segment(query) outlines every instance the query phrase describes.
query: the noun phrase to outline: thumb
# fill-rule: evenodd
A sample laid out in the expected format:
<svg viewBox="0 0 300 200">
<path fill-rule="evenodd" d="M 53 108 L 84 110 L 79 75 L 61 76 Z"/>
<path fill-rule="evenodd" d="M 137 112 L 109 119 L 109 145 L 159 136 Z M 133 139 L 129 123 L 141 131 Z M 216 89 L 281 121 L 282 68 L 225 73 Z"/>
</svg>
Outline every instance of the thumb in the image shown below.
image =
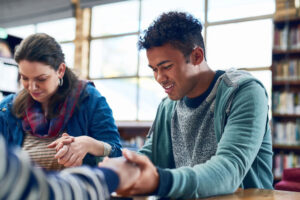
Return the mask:
<svg viewBox="0 0 300 200">
<path fill-rule="evenodd" d="M 63 133 L 62 136 L 69 136 L 69 134 L 65 133 Z"/>
<path fill-rule="evenodd" d="M 105 156 L 102 162 L 105 162 L 109 160 L 109 157 Z"/>
<path fill-rule="evenodd" d="M 140 155 L 134 152 L 127 149 L 123 149 L 122 151 L 123 155 L 126 159 L 127 160 L 130 162 L 134 163 L 140 166 L 145 166 L 148 161 L 146 156 Z"/>
<path fill-rule="evenodd" d="M 103 157 L 105 158 L 100 162 L 98 163 L 98 167 L 100 167 L 104 164 L 110 159 L 106 156 L 107 157 Z"/>
<path fill-rule="evenodd" d="M 56 147 L 57 143 L 55 140 L 54 142 L 53 142 L 46 146 L 49 148 L 53 148 Z"/>
</svg>

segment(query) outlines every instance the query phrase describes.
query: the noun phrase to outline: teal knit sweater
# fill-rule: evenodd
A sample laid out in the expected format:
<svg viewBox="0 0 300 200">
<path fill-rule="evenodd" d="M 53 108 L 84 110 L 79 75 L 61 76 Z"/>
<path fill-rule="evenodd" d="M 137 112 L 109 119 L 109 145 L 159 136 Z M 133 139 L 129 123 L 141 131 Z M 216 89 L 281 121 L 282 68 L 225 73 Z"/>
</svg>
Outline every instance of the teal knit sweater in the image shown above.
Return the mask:
<svg viewBox="0 0 300 200">
<path fill-rule="evenodd" d="M 262 84 L 254 78 L 247 72 L 235 70 L 229 70 L 220 77 L 220 82 L 217 91 L 214 112 L 214 128 L 218 144 L 216 154 L 210 158 L 207 162 L 190 167 L 182 167 L 175 169 L 172 147 L 171 136 L 171 121 L 175 107 L 176 102 L 167 98 L 163 100 L 159 106 L 156 117 L 145 144 L 140 153 L 145 154 L 157 166 L 169 171 L 172 175 L 173 182 L 170 190 L 167 196 L 174 198 L 198 198 L 217 195 L 233 193 L 238 187 L 247 188 L 259 188 L 272 189 L 273 176 L 272 173 L 272 144 L 268 116 L 268 105 L 267 94 Z M 163 185 L 163 180 L 159 183 Z"/>
</svg>

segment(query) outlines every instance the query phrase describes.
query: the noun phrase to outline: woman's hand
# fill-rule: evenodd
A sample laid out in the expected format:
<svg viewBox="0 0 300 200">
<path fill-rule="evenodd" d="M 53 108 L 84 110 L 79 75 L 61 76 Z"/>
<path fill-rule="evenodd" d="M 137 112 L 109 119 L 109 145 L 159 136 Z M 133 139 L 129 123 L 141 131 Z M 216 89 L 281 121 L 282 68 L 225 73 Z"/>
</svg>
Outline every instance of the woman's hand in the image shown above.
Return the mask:
<svg viewBox="0 0 300 200">
<path fill-rule="evenodd" d="M 82 162 L 84 158 L 89 151 L 91 145 L 90 141 L 90 137 L 86 136 L 81 136 L 77 137 L 74 137 L 74 138 L 73 142 L 66 145 L 65 143 L 62 148 L 59 149 L 55 156 L 56 159 L 58 159 L 58 163 L 63 165 L 66 167 L 71 167 L 78 166 L 82 165 Z"/>
<path fill-rule="evenodd" d="M 76 137 L 70 136 L 66 133 L 63 133 L 62 137 L 60 138 L 48 145 L 48 148 L 55 148 L 57 152 L 55 156 L 56 159 L 58 159 L 58 163 L 63 165 L 66 167 L 71 167 L 78 166 L 82 165 L 82 161 L 87 153 L 89 152 L 89 148 L 92 143 L 91 138 L 87 136 L 82 136 Z"/>
<path fill-rule="evenodd" d="M 76 137 L 70 136 L 66 133 L 64 133 L 61 138 L 60 138 L 48 145 L 49 148 L 55 148 L 57 152 L 55 156 L 56 159 L 58 159 L 58 164 L 62 164 L 66 167 L 69 167 L 78 166 L 82 165 L 82 161 L 86 154 L 89 153 L 95 156 L 103 156 L 104 154 L 104 142 L 100 141 L 97 140 L 88 136 L 82 136 Z"/>
<path fill-rule="evenodd" d="M 74 141 L 74 137 L 67 134 L 68 133 L 64 133 L 63 132 L 62 137 L 59 138 L 47 146 L 49 148 L 55 148 L 56 150 L 57 153 L 61 148 L 63 148 L 64 145 L 68 145 Z"/>
</svg>

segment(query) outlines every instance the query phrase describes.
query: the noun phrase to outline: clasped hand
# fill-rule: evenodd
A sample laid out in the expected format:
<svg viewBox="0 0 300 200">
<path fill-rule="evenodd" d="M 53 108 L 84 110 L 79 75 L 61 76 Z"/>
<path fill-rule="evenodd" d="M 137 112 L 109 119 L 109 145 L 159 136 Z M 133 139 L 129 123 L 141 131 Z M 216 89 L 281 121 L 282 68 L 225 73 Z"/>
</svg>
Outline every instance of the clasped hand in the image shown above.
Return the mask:
<svg viewBox="0 0 300 200">
<path fill-rule="evenodd" d="M 110 158 L 106 157 L 100 164 L 99 162 L 99 167 L 104 167 L 109 168 L 113 170 L 118 174 L 120 181 L 119 186 L 116 192 L 120 195 L 127 196 L 137 195 L 144 194 L 150 194 L 154 192 L 157 188 L 159 183 L 159 175 L 156 168 L 152 163 L 146 156 L 135 153 L 124 148 L 122 152 L 124 157 L 114 158 Z M 69 134 L 64 133 L 61 138 L 60 138 L 48 145 L 49 148 L 55 148 L 57 152 L 55 156 L 58 160 L 58 163 L 63 165 L 66 167 L 78 166 L 82 165 L 82 161 L 85 156 L 89 151 L 90 146 L 87 139 L 86 136 L 73 137 L 68 135 Z"/>
<path fill-rule="evenodd" d="M 156 168 L 146 156 L 140 155 L 126 149 L 123 149 L 122 153 L 123 153 L 124 158 L 104 158 L 103 162 L 99 163 L 99 167 L 105 167 L 113 169 L 119 175 L 120 179 L 120 185 L 117 191 L 116 191 L 119 195 L 128 196 L 143 194 L 148 194 L 152 193 L 157 189 L 159 182 L 159 176 Z M 140 171 L 137 178 L 136 174 L 132 175 L 132 171 L 127 171 L 129 170 L 123 168 L 124 162 L 128 162 L 136 166 Z"/>
<path fill-rule="evenodd" d="M 71 167 L 78 166 L 82 165 L 82 162 L 85 156 L 88 152 L 89 145 L 86 141 L 85 136 L 81 136 L 77 137 L 70 136 L 66 133 L 63 133 L 62 137 L 56 140 L 50 144 L 49 143 L 48 148 L 55 148 L 57 153 L 56 153 L 55 157 L 58 161 L 58 163 L 63 165 L 66 167 Z"/>
</svg>

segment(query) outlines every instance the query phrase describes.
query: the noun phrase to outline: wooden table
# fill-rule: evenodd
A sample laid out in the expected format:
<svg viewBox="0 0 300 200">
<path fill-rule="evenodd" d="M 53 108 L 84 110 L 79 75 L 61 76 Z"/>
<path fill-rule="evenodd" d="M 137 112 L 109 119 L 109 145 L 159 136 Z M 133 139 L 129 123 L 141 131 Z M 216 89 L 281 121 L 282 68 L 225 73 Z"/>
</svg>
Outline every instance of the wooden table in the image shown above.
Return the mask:
<svg viewBox="0 0 300 200">
<path fill-rule="evenodd" d="M 200 199 L 203 200 L 300 200 L 300 192 L 294 192 L 275 190 L 254 189 L 250 189 L 242 190 L 244 189 L 240 189 L 233 194 L 227 195 L 223 195 Z M 148 197 L 113 197 L 110 199 L 115 200 L 153 200 L 158 199 L 152 196 Z"/>
<path fill-rule="evenodd" d="M 253 189 L 250 189 L 242 190 L 243 189 L 239 190 L 233 194 L 229 195 L 225 195 L 207 198 L 203 199 L 204 200 L 300 200 L 300 192 L 294 192 L 275 190 Z"/>
</svg>

